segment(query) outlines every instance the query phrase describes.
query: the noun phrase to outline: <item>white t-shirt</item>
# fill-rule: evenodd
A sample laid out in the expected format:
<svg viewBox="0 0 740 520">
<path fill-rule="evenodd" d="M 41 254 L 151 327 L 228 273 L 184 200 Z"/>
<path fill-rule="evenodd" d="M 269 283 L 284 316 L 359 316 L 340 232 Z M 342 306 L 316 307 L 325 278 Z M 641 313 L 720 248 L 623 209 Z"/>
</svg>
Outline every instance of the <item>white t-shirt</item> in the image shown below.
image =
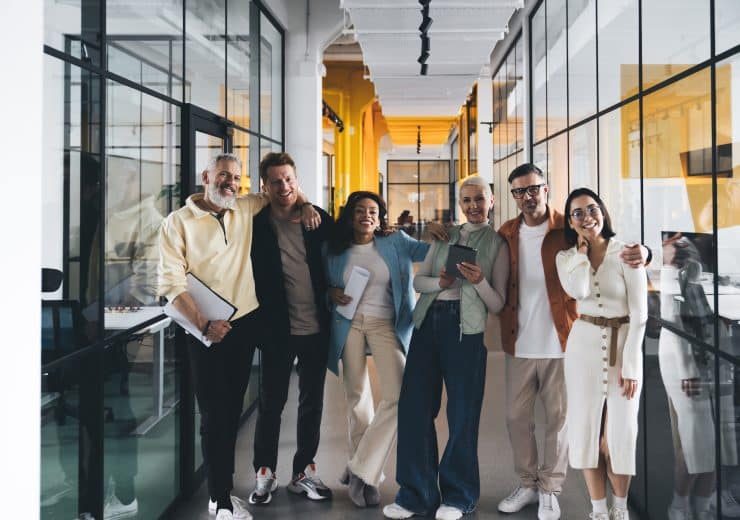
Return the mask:
<svg viewBox="0 0 740 520">
<path fill-rule="evenodd" d="M 518 333 L 515 345 L 515 357 L 524 358 L 560 358 L 564 356 L 553 320 L 547 291 L 541 251 L 544 238 L 548 231 L 549 222 L 546 221 L 537 226 L 528 226 L 523 221 L 519 233 L 519 260 L 518 264 L 519 290 L 518 323 Z"/>
<path fill-rule="evenodd" d="M 354 244 L 350 247 L 348 260 L 343 274 L 345 285 L 348 281 L 353 266 L 363 267 L 370 272 L 370 277 L 357 308 L 356 313 L 383 319 L 393 319 L 395 314 L 389 270 L 385 262 L 378 252 L 374 241 L 367 244 Z"/>
</svg>

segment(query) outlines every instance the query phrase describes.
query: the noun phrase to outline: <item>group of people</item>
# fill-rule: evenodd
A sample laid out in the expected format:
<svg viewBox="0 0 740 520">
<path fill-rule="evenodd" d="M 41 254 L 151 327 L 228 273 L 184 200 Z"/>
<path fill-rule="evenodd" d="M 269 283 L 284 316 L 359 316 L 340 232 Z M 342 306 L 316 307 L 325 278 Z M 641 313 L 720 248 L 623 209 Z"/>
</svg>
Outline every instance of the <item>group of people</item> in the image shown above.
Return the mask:
<svg viewBox="0 0 740 520">
<path fill-rule="evenodd" d="M 314 500 L 330 500 L 333 493 L 318 476 L 315 458 L 318 449 L 326 369 L 341 376 L 347 401 L 349 459 L 341 479 L 356 507 L 378 506 L 385 464 L 397 438 L 396 479 L 400 487 L 394 501 L 382 509 L 388 519 L 432 515 L 441 520 L 459 518 L 477 508 L 480 491 L 477 447 L 487 361 L 483 338 L 488 314 L 499 314 L 505 362 L 507 422 L 519 485 L 497 507 L 508 514 L 538 502 L 540 520 L 560 519 L 558 500 L 568 465 L 583 470 L 593 506 L 592 519 L 627 519 L 627 492 L 635 467 L 638 404 L 642 378 L 641 347 L 647 316 L 646 248 L 616 241 L 606 206 L 596 193 L 582 187 L 569 195 L 564 214 L 547 204 L 548 187 L 542 172 L 533 164 L 519 165 L 508 178 L 520 215 L 495 231 L 488 220 L 494 201 L 490 186 L 479 176 L 468 177 L 461 183 L 458 203 L 467 223 L 449 228 L 432 226 L 432 245 L 387 229 L 385 202 L 376 192 L 352 192 L 336 222 L 307 200 L 299 188 L 294 161 L 287 153 L 268 153 L 259 165 L 263 192 L 237 198 L 242 170 L 237 155 L 218 154 L 202 174 L 204 192 L 189 196 L 185 206 L 167 216 L 160 233 L 159 290 L 204 336 L 188 338 L 189 363 L 201 412 L 201 432 L 211 509 L 218 520 L 251 518 L 244 501 L 232 495 L 235 442 L 255 348 L 262 350 L 261 385 L 254 445 L 255 488 L 247 500 L 252 505 L 269 505 L 278 482 L 276 472 L 281 416 L 287 399 L 291 371 L 297 362 L 299 396 L 296 451 L 288 490 Z M 187 289 L 186 274 L 192 273 L 238 309 L 230 320 L 208 320 Z M 449 438 L 440 460 L 434 421 L 440 409 L 444 384 Z M 540 458 L 534 433 L 534 402 L 539 395 L 546 414 L 544 453 Z M 372 355 L 380 385 L 380 401 L 375 407 L 367 367 L 367 353 Z M 451 265 L 447 258 L 457 245 L 473 249 L 474 257 Z M 359 271 L 367 281 L 361 293 L 347 287 Z M 606 504 L 606 480 L 611 483 L 614 501 L 610 512 Z"/>
</svg>

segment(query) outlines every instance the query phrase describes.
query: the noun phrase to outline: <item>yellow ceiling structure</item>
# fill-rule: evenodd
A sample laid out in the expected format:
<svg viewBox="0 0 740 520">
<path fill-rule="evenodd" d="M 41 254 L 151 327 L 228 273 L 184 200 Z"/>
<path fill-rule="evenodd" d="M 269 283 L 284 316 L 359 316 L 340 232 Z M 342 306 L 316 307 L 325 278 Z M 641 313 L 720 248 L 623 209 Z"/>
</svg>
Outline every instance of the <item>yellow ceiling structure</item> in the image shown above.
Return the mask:
<svg viewBox="0 0 740 520">
<path fill-rule="evenodd" d="M 427 145 L 440 145 L 446 143 L 451 129 L 456 121 L 456 117 L 422 117 L 404 116 L 390 117 L 386 116 L 385 119 L 389 133 L 394 144 L 398 146 L 411 145 L 416 145 L 418 132 L 420 128 L 422 146 Z"/>
</svg>

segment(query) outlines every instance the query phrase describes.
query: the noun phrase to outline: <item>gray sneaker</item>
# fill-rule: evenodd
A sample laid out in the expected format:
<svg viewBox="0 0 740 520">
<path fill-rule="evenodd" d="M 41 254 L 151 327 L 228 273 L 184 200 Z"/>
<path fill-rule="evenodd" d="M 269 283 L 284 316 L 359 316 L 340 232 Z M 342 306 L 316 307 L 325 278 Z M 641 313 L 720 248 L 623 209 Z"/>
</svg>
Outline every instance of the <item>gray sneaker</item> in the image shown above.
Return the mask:
<svg viewBox="0 0 740 520">
<path fill-rule="evenodd" d="M 269 467 L 260 467 L 256 474 L 256 483 L 254 491 L 249 495 L 248 502 L 253 505 L 267 505 L 271 502 L 272 494 L 277 488 L 277 480 L 275 475 Z"/>
<path fill-rule="evenodd" d="M 321 480 L 317 475 L 315 464 L 309 464 L 302 473 L 299 473 L 294 476 L 287 488 L 290 492 L 301 495 L 305 494 L 308 499 L 316 501 L 325 500 L 331 500 L 332 496 L 332 492 Z"/>
</svg>

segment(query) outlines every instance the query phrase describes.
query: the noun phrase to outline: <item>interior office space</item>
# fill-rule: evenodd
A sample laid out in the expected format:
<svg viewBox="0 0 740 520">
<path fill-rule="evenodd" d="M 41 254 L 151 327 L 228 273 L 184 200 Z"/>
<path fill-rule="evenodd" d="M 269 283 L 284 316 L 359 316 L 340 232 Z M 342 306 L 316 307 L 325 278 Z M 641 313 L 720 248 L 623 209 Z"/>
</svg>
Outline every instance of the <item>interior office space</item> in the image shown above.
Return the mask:
<svg viewBox="0 0 740 520">
<path fill-rule="evenodd" d="M 531 160 L 546 172 L 552 205 L 561 208 L 569 190 L 588 185 L 604 198 L 621 239 L 640 241 L 651 247 L 651 326 L 644 345 L 645 387 L 641 409 L 638 474 L 631 489 L 631 504 L 645 518 L 662 518 L 675 491 L 701 494 L 714 490 L 716 515 L 729 516 L 740 497 L 738 442 L 740 332 L 740 5 L 736 0 L 650 0 L 430 1 L 428 74 L 422 75 L 418 57 L 420 3 L 323 0 L 166 0 L 143 3 L 112 0 L 49 0 L 7 5 L 4 60 L 22 72 L 17 85 L 5 85 L 1 100 L 16 123 L 6 129 L 7 158 L 21 154 L 29 186 L 40 188 L 41 197 L 15 196 L 20 177 L 7 174 L 10 213 L 29 219 L 22 231 L 7 225 L 8 244 L 24 244 L 24 253 L 3 258 L 3 286 L 12 288 L 3 328 L 21 323 L 35 348 L 3 368 L 3 408 L 33 426 L 3 433 L 6 446 L 25 445 L 36 461 L 25 486 L 9 487 L 17 497 L 31 490 L 32 513 L 44 518 L 72 518 L 87 513 L 102 519 L 111 494 L 136 497 L 139 518 L 163 517 L 203 481 L 197 411 L 182 350 L 182 333 L 163 316 L 155 295 L 156 231 L 163 218 L 199 187 L 197 173 L 216 149 L 238 153 L 249 175 L 243 191 L 259 190 L 256 166 L 265 152 L 285 150 L 295 156 L 302 185 L 311 201 L 337 209 L 352 189 L 380 190 L 389 202 L 391 220 L 407 209 L 417 221 L 454 221 L 455 181 L 474 173 L 489 179 L 498 200 L 492 217 L 496 226 L 517 214 L 505 179 L 515 165 Z M 487 49 L 474 74 L 462 73 L 468 56 L 442 56 L 446 35 L 468 28 L 468 40 Z M 676 273 L 689 261 L 701 271 L 694 319 L 685 320 L 687 295 Z M 256 376 L 245 398 L 245 421 L 260 390 Z M 498 22 L 473 30 L 464 24 L 491 16 Z M 411 64 L 397 44 L 414 40 Z M 321 111 L 325 100 L 345 128 Z M 686 395 L 686 380 L 699 388 L 697 395 Z M 409 96 L 421 84 L 429 95 Z"/>
</svg>

